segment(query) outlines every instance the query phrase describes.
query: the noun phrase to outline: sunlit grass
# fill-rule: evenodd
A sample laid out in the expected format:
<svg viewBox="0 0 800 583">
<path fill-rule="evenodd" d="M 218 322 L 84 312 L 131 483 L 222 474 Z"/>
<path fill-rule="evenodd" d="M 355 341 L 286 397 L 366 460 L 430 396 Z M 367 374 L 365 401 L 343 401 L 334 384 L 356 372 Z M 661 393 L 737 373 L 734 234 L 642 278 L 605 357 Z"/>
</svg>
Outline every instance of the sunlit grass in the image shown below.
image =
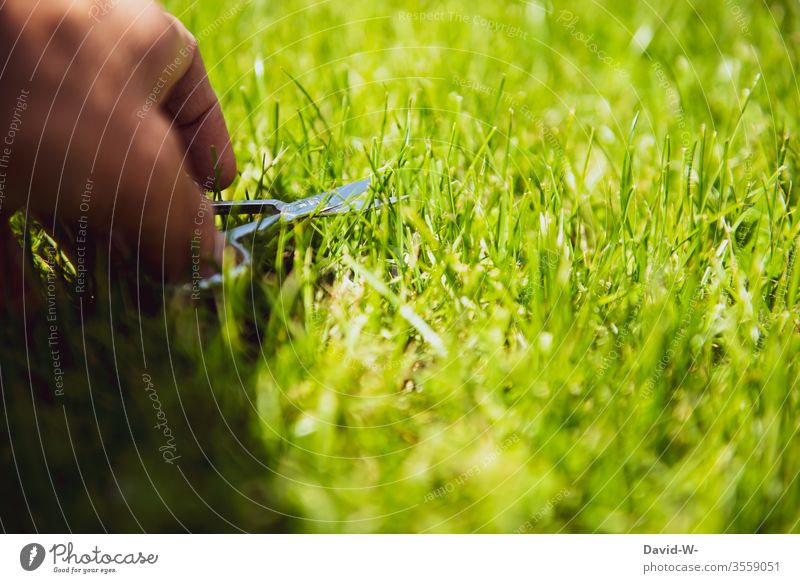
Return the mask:
<svg viewBox="0 0 800 583">
<path fill-rule="evenodd" d="M 126 418 L 140 430 L 115 434 L 128 478 L 120 486 L 150 528 L 178 528 L 162 508 L 169 506 L 189 527 L 309 531 L 558 532 L 697 531 L 797 531 L 800 527 L 799 267 L 796 175 L 798 161 L 796 59 L 798 12 L 790 3 L 771 6 L 706 1 L 697 13 L 687 3 L 585 3 L 582 9 L 510 2 L 465 9 L 461 4 L 389 7 L 366 2 L 250 2 L 225 8 L 212 2 L 168 1 L 168 5 L 195 30 L 234 135 L 242 176 L 224 196 L 296 198 L 374 174 L 372 197 L 401 200 L 366 212 L 281 226 L 259 241 L 256 268 L 199 303 L 180 295 L 142 314 L 121 291 L 88 327 L 96 343 L 109 334 L 109 312 L 132 334 L 118 333 L 113 386 L 94 386 L 94 395 L 131 390 L 136 396 Z M 187 480 L 161 462 L 150 421 L 140 384 L 143 356 L 176 421 Z M 81 337 L 75 336 L 75 386 L 86 384 Z M 168 500 L 161 507 L 152 500 L 157 490 Z M 154 488 L 139 469 L 152 468 Z"/>
</svg>

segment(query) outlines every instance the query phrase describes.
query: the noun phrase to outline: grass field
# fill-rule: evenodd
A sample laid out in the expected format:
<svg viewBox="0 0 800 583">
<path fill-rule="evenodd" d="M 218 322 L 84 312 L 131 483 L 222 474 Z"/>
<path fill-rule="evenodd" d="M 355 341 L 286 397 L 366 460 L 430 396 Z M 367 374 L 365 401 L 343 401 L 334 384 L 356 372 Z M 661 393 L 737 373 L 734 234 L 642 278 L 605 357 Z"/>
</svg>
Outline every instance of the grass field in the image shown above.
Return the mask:
<svg viewBox="0 0 800 583">
<path fill-rule="evenodd" d="M 800 276 L 797 209 L 800 7 L 792 0 L 763 3 L 745 0 L 580 2 L 565 9 L 551 2 L 415 3 L 169 0 L 166 5 L 195 32 L 234 136 L 242 176 L 223 196 L 296 198 L 377 173 L 373 197 L 403 196 L 401 202 L 362 213 L 281 226 L 260 242 L 253 272 L 196 301 L 180 290 L 160 291 L 98 274 L 97 301 L 79 303 L 56 269 L 57 336 L 64 373 L 64 395 L 54 394 L 49 322 L 29 318 L 24 343 L 15 327 L 1 359 L 5 409 L 19 475 L 6 481 L 4 527 L 147 530 L 256 530 L 300 532 L 800 532 Z"/>
</svg>

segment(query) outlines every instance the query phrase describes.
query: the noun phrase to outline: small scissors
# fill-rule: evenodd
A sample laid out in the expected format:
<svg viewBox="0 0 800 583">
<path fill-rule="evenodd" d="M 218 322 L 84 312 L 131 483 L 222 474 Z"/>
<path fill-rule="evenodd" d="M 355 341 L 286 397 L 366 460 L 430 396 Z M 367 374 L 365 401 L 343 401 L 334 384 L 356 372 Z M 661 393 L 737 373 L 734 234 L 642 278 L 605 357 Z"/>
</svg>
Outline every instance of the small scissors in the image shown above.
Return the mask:
<svg viewBox="0 0 800 583">
<path fill-rule="evenodd" d="M 354 200 L 360 195 L 368 191 L 372 182 L 369 177 L 326 192 L 317 194 L 292 202 L 288 202 L 272 199 L 261 199 L 230 201 L 213 201 L 212 205 L 217 215 L 266 215 L 255 221 L 238 226 L 227 232 L 228 244 L 235 248 L 241 258 L 236 267 L 229 272 L 229 276 L 235 276 L 245 271 L 252 262 L 251 254 L 241 242 L 242 238 L 265 230 L 280 220 L 290 222 L 313 215 L 320 216 L 328 216 L 382 206 L 383 200 Z M 199 281 L 200 288 L 206 289 L 222 282 L 223 274 L 217 274 Z M 388 201 L 393 204 L 395 198 Z"/>
</svg>

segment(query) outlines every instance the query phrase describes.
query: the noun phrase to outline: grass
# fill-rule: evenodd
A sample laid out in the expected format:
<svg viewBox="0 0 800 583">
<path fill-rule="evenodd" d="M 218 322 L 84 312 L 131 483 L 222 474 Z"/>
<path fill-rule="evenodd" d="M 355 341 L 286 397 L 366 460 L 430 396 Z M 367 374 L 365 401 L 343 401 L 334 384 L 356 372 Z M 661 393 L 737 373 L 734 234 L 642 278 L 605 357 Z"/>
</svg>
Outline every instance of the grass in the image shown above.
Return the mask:
<svg viewBox="0 0 800 583">
<path fill-rule="evenodd" d="M 206 1 L 170 0 L 166 5 L 196 32 L 235 139 L 242 177 L 223 196 L 295 198 L 376 173 L 374 198 L 402 200 L 364 213 L 284 225 L 257 242 L 257 264 L 252 273 L 197 301 L 178 291 L 143 293 L 99 274 L 97 300 L 90 306 L 76 300 L 66 283 L 58 287 L 58 335 L 65 372 L 65 396 L 53 396 L 47 322 L 28 322 L 27 353 L 17 339 L 0 358 L 8 422 L 27 499 L 7 484 L 17 509 L 0 514 L 5 527 L 149 530 L 268 530 L 301 532 L 800 532 L 800 332 L 798 241 L 798 47 L 800 11 L 793 2 L 710 1 L 582 3 L 569 11 L 549 3 L 493 2 L 472 10 L 456 3 L 244 2 L 225 7 Z M 180 463 L 163 462 L 164 433 L 154 428 L 153 389 L 170 426 Z"/>
</svg>

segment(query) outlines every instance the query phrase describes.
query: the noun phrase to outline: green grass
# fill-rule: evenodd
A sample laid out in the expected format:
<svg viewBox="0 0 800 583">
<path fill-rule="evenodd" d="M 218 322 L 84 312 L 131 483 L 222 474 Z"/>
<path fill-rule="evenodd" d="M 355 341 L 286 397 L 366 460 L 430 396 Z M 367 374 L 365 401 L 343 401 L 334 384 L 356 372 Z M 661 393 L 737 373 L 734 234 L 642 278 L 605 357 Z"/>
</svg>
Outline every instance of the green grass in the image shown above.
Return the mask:
<svg viewBox="0 0 800 583">
<path fill-rule="evenodd" d="M 20 347 L 1 358 L 5 388 L 21 386 L 10 424 L 16 451 L 32 452 L 23 465 L 39 524 L 53 528 L 278 530 L 296 532 L 800 532 L 800 269 L 798 251 L 798 45 L 800 11 L 794 2 L 705 1 L 583 2 L 569 14 L 550 4 L 495 2 L 467 9 L 461 3 L 249 2 L 224 7 L 207 1 L 173 0 L 166 4 L 196 32 L 234 136 L 242 176 L 224 196 L 296 198 L 377 172 L 375 197 L 402 196 L 400 203 L 364 213 L 284 226 L 261 240 L 253 273 L 196 302 L 179 291 L 145 301 L 119 284 L 84 314 L 65 285 L 58 319 L 68 378 L 65 398 L 53 397 L 45 322 L 29 331 L 31 365 Z M 179 467 L 163 463 L 151 405 L 141 377 L 152 377 L 182 457 Z"/>
</svg>

